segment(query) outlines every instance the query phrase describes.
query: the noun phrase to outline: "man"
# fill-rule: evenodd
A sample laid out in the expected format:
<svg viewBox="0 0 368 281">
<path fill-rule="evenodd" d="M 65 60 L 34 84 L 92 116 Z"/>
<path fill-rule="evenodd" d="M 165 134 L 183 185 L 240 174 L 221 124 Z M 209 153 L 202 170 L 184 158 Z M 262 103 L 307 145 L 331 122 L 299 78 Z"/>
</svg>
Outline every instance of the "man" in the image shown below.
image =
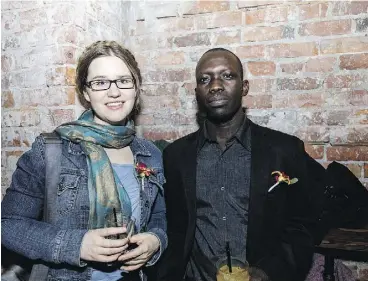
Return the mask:
<svg viewBox="0 0 368 281">
<path fill-rule="evenodd" d="M 196 79 L 197 85 L 195 91 L 200 115 L 203 119 L 199 130 L 172 143 L 164 150 L 165 188 L 165 197 L 167 209 L 168 237 L 168 248 L 159 268 L 159 280 L 174 281 L 182 280 L 209 281 L 216 280 L 216 274 L 220 262 L 226 259 L 228 255 L 248 262 L 250 266 L 251 280 L 294 281 L 303 280 L 310 267 L 313 251 L 314 240 L 310 230 L 314 225 L 316 212 L 312 211 L 308 189 L 317 185 L 310 172 L 318 164 L 305 153 L 303 143 L 295 137 L 256 125 L 248 119 L 242 106 L 242 97 L 248 93 L 249 85 L 248 81 L 243 79 L 242 65 L 238 57 L 227 49 L 217 48 L 208 51 L 201 57 L 196 68 Z M 294 179 L 290 184 L 282 182 L 270 190 L 273 185 L 284 178 L 270 174 L 275 171 L 282 171 Z"/>
</svg>

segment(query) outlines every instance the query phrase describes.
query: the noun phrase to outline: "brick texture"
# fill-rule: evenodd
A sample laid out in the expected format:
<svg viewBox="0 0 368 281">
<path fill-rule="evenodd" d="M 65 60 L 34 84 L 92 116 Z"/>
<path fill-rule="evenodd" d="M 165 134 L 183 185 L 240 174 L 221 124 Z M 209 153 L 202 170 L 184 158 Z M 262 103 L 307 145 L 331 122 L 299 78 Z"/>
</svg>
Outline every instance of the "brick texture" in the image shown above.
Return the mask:
<svg viewBox="0 0 368 281">
<path fill-rule="evenodd" d="M 245 71 L 245 76 L 250 82 L 250 92 L 242 101 L 248 109 L 249 118 L 258 123 L 302 138 L 305 142 L 307 152 L 325 166 L 332 161 L 338 161 L 344 164 L 368 187 L 368 41 L 367 33 L 368 21 L 367 1 L 188 1 L 168 1 L 142 4 L 138 1 L 72 1 L 3 1 L 1 6 L 2 20 L 1 46 L 2 96 L 2 195 L 8 185 L 18 156 L 29 148 L 35 137 L 42 131 L 48 131 L 59 124 L 74 118 L 82 111 L 74 90 L 74 80 L 76 60 L 84 46 L 98 39 L 115 39 L 129 47 L 137 57 L 143 75 L 142 110 L 136 121 L 137 132 L 147 138 L 173 140 L 197 129 L 195 115 L 196 111 L 194 69 L 202 53 L 212 47 L 225 47 L 235 52 L 240 58 Z M 367 266 L 357 264 L 354 268 L 358 280 L 368 280 Z"/>
</svg>

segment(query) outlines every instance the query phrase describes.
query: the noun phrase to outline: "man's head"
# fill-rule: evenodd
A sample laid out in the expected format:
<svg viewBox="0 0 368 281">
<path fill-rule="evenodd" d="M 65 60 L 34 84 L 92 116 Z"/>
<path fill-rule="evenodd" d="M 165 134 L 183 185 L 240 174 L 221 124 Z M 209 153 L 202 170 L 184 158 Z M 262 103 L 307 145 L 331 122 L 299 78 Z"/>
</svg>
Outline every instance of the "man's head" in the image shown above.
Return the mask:
<svg viewBox="0 0 368 281">
<path fill-rule="evenodd" d="M 243 72 L 242 65 L 238 57 L 230 51 L 222 48 L 216 48 L 208 51 L 203 54 L 198 63 L 196 69 L 196 97 L 200 113 L 205 115 L 207 119 L 214 123 L 223 123 L 231 120 L 236 113 L 242 109 L 242 97 L 248 93 L 249 88 L 249 84 L 247 80 L 243 80 Z"/>
</svg>

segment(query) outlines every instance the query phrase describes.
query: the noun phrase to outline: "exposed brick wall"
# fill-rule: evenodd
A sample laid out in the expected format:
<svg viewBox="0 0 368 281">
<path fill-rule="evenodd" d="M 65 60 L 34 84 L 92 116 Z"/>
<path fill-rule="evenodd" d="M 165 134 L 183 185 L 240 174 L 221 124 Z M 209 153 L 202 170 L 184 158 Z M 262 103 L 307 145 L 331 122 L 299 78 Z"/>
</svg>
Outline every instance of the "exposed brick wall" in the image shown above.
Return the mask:
<svg viewBox="0 0 368 281">
<path fill-rule="evenodd" d="M 2 193 L 6 189 L 18 158 L 30 145 L 39 132 L 48 131 L 60 123 L 76 118 L 81 110 L 73 90 L 76 59 L 84 46 L 98 39 L 114 39 L 125 43 L 135 54 L 142 70 L 145 91 L 142 95 L 142 111 L 137 120 L 137 131 L 148 138 L 173 140 L 195 130 L 197 126 L 195 122 L 196 105 L 194 94 L 194 68 L 201 54 L 210 48 L 219 46 L 231 49 L 241 58 L 247 77 L 250 81 L 250 93 L 244 100 L 250 118 L 257 123 L 298 136 L 306 142 L 306 149 L 313 157 L 325 165 L 334 160 L 346 164 L 361 181 L 368 187 L 368 5 L 367 1 L 237 1 L 149 1 L 145 2 L 99 1 L 2 1 L 2 167 Z M 359 280 L 368 280 L 368 264 L 349 263 Z"/>
<path fill-rule="evenodd" d="M 124 36 L 123 28 L 124 16 L 121 2 L 111 1 L 1 1 L 2 30 L 1 59 L 2 75 L 1 86 L 2 118 L 1 141 L 2 149 L 1 182 L 3 194 L 10 182 L 11 175 L 15 168 L 16 161 L 23 152 L 28 149 L 36 136 L 43 131 L 50 131 L 56 126 L 64 122 L 75 119 L 80 113 L 82 108 L 79 103 L 74 90 L 74 83 L 76 59 L 84 46 L 96 40 L 103 39 L 110 39 L 121 40 Z"/>
<path fill-rule="evenodd" d="M 210 48 L 219 46 L 231 49 L 241 58 L 247 77 L 250 81 L 250 92 L 244 99 L 250 118 L 257 123 L 298 136 L 306 142 L 307 151 L 325 165 L 334 160 L 345 163 L 360 180 L 368 186 L 367 170 L 368 152 L 368 39 L 368 2 L 320 1 L 307 2 L 303 1 L 189 1 L 181 2 L 127 3 L 127 8 L 135 17 L 129 20 L 129 45 L 136 55 L 141 67 L 146 91 L 142 98 L 144 107 L 136 123 L 146 137 L 157 139 L 163 138 L 172 140 L 196 129 L 195 117 L 196 107 L 194 93 L 194 68 L 201 54 Z"/>
</svg>

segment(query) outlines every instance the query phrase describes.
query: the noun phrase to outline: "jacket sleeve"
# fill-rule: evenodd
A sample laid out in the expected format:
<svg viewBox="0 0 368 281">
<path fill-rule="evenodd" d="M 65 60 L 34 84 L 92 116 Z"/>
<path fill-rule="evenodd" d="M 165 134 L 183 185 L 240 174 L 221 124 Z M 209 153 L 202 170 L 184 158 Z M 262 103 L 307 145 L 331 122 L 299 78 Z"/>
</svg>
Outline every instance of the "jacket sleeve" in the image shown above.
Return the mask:
<svg viewBox="0 0 368 281">
<path fill-rule="evenodd" d="M 153 234 L 158 238 L 160 245 L 159 249 L 149 260 L 146 265 L 148 267 L 156 264 L 162 255 L 165 249 L 167 248 L 168 240 L 166 232 L 167 231 L 166 214 L 166 208 L 164 198 L 164 191 L 162 188 L 165 182 L 165 178 L 163 174 L 162 153 L 157 149 L 151 153 L 160 163 L 160 168 L 156 176 L 160 186 L 158 191 L 157 196 L 152 206 L 150 217 L 147 226 L 147 232 Z"/>
<path fill-rule="evenodd" d="M 318 207 L 312 200 L 316 190 L 321 190 L 321 177 L 323 174 L 324 168 L 307 154 L 304 149 L 304 145 L 299 139 L 295 145 L 287 148 L 289 153 L 288 164 L 293 173 L 298 179 L 298 184 L 294 187 L 287 188 L 287 193 L 285 201 L 286 207 L 283 230 L 281 232 L 280 237 L 276 237 L 277 245 L 262 259 L 255 265 L 265 271 L 272 281 L 300 281 L 304 280 L 311 266 L 314 247 L 316 240 L 313 234 L 318 220 Z"/>
<path fill-rule="evenodd" d="M 42 137 L 38 137 L 32 145 L 32 149 L 24 153 L 17 162 L 17 166 L 12 178 L 12 182 L 3 199 L 1 206 L 2 230 L 1 235 L 2 243 L 5 247 L 26 257 L 32 259 L 36 259 L 57 264 L 62 263 L 68 263 L 77 266 L 83 266 L 80 262 L 80 247 L 82 239 L 86 231 L 77 229 L 63 230 L 56 226 L 42 221 L 42 214 L 44 202 L 45 180 L 45 164 L 44 151 L 45 145 Z"/>
<path fill-rule="evenodd" d="M 158 280 L 163 281 L 178 281 L 183 279 L 185 269 L 184 256 L 184 251 L 186 228 L 185 213 L 184 215 L 182 205 L 183 199 L 183 187 L 179 173 L 176 172 L 175 163 L 171 163 L 171 159 L 176 159 L 174 151 L 170 153 L 169 147 L 164 150 L 164 167 L 166 182 L 164 186 L 165 194 L 165 198 L 167 213 L 168 239 L 168 247 L 158 265 Z"/>
</svg>

